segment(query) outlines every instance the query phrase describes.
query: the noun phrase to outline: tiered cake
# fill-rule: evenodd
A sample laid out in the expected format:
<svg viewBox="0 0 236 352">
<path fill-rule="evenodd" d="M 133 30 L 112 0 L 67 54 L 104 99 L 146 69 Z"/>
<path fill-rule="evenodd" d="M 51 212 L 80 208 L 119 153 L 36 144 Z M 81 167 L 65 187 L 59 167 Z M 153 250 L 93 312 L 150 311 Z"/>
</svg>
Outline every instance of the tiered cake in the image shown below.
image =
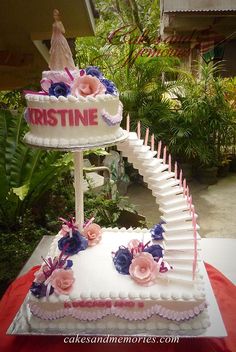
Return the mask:
<svg viewBox="0 0 236 352">
<path fill-rule="evenodd" d="M 90 67 L 85 70 L 78 70 L 71 64 L 67 46 L 62 36 L 62 26 L 56 11 L 51 53 L 55 61 L 50 64 L 51 71 L 43 72 L 42 87 L 43 91 L 37 93 L 27 92 L 26 96 L 28 107 L 26 115 L 31 130 L 26 136 L 26 141 L 32 145 L 50 148 L 65 149 L 82 148 L 90 145 L 103 145 L 107 143 L 116 143 L 118 148 L 139 171 L 157 199 L 162 215 L 160 224 L 151 229 L 100 228 L 92 219 L 81 227 L 73 219 L 69 220 L 62 219 L 63 227 L 55 238 L 41 268 L 36 274 L 27 299 L 27 303 L 31 313 L 28 320 L 31 331 L 43 333 L 74 333 L 97 334 L 101 333 L 126 334 L 149 333 L 157 335 L 172 333 L 190 335 L 201 334 L 209 325 L 203 278 L 198 266 L 197 242 L 199 238 L 195 211 L 186 181 L 182 177 L 182 172 L 177 170 L 177 163 L 173 169 L 170 158 L 160 144 L 155 152 L 153 136 L 150 148 L 148 144 L 148 132 L 143 142 L 140 133 L 140 124 L 137 133 L 129 131 L 129 122 L 127 126 L 127 139 L 119 142 L 125 134 L 119 125 L 122 118 L 122 110 L 117 91 L 113 83 L 105 79 L 97 67 Z M 63 59 L 53 51 L 59 46 L 67 58 L 66 63 L 61 64 Z"/>
</svg>

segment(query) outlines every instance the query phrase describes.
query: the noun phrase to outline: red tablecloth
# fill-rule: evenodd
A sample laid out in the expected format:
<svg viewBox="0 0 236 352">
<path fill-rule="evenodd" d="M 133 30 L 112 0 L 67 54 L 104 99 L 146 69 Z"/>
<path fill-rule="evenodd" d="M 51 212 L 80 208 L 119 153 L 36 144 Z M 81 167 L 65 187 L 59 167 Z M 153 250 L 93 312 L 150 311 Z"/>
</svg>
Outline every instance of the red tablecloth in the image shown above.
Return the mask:
<svg viewBox="0 0 236 352">
<path fill-rule="evenodd" d="M 109 351 L 112 349 L 113 352 L 124 351 L 138 352 L 148 351 L 183 352 L 188 351 L 195 352 L 221 352 L 236 351 L 236 286 L 230 282 L 227 278 L 214 268 L 206 263 L 206 268 L 214 291 L 219 305 L 226 328 L 229 336 L 225 338 L 182 338 L 179 343 L 162 344 L 158 343 L 138 343 L 134 344 L 130 343 L 122 344 L 117 343 L 107 344 L 96 344 L 92 343 L 86 344 L 69 344 L 64 343 L 64 337 L 60 336 L 9 336 L 5 335 L 8 328 L 23 301 L 32 281 L 34 272 L 38 269 L 38 266 L 33 268 L 26 274 L 15 280 L 7 290 L 0 303 L 0 351 L 7 352 L 56 351 L 54 352 L 75 351 L 94 352 L 101 351 Z"/>
</svg>

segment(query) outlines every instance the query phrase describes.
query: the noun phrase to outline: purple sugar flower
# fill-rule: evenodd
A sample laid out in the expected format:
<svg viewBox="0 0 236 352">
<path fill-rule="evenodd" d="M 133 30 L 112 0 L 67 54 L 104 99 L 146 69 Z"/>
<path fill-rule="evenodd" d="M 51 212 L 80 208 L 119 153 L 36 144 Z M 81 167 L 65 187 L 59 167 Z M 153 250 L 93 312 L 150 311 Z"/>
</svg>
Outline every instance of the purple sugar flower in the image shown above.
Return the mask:
<svg viewBox="0 0 236 352">
<path fill-rule="evenodd" d="M 66 97 L 70 94 L 71 90 L 70 91 L 70 86 L 63 82 L 60 82 L 56 83 L 52 83 L 50 87 L 48 92 L 49 94 L 49 96 L 54 96 L 58 98 L 59 96 L 63 96 Z"/>
<path fill-rule="evenodd" d="M 70 235 L 64 236 L 58 241 L 58 246 L 59 250 L 63 251 L 64 254 L 69 255 L 73 255 L 81 251 L 86 249 L 88 245 L 88 240 L 77 231 L 73 231 L 72 234 L 71 238 Z"/>
<path fill-rule="evenodd" d="M 103 76 L 98 67 L 96 66 L 90 66 L 85 69 L 87 75 L 90 75 L 96 77 L 100 80 L 104 77 Z"/>
<path fill-rule="evenodd" d="M 153 256 L 155 260 L 157 260 L 162 257 L 163 257 L 163 249 L 160 245 L 156 244 L 157 245 L 152 245 L 145 248 L 144 247 L 144 252 L 148 252 L 149 253 Z"/>
<path fill-rule="evenodd" d="M 121 274 L 128 275 L 129 273 L 129 267 L 133 258 L 132 254 L 131 253 L 128 248 L 124 248 L 120 247 L 115 254 L 113 258 L 113 260 L 116 270 Z"/>
<path fill-rule="evenodd" d="M 43 283 L 41 283 L 33 282 L 30 288 L 31 293 L 36 297 L 39 298 L 45 297 L 46 296 L 47 286 Z M 50 296 L 54 291 L 54 289 L 51 285 L 49 293 Z"/>
<path fill-rule="evenodd" d="M 161 223 L 155 225 L 150 231 L 152 239 L 155 240 L 163 240 L 163 234 L 164 230 L 162 226 L 163 222 L 159 222 Z"/>
<path fill-rule="evenodd" d="M 111 81 L 107 79 L 102 79 L 100 80 L 103 85 L 105 86 L 106 90 L 105 94 L 117 95 L 118 94 L 117 89 L 114 83 Z"/>
</svg>

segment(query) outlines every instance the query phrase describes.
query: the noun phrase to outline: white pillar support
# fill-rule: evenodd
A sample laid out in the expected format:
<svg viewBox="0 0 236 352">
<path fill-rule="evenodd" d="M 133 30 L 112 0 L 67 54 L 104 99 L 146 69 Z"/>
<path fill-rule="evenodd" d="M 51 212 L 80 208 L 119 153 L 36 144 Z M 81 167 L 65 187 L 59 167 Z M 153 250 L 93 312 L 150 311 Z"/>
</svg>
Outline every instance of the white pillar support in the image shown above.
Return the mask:
<svg viewBox="0 0 236 352">
<path fill-rule="evenodd" d="M 74 178 L 75 198 L 75 217 L 76 223 L 80 232 L 82 231 L 84 222 L 84 209 L 83 188 L 83 151 L 78 151 L 74 152 Z"/>
</svg>

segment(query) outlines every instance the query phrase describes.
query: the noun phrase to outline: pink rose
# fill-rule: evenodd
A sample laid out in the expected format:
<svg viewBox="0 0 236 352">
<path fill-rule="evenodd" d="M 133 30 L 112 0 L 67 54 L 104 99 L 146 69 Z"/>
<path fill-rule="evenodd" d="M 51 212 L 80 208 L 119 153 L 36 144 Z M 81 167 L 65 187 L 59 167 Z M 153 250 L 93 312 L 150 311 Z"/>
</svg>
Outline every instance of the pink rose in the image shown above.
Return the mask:
<svg viewBox="0 0 236 352">
<path fill-rule="evenodd" d="M 149 286 L 155 283 L 155 281 L 159 273 L 159 264 L 154 260 L 152 255 L 146 252 L 143 252 L 134 257 L 129 268 L 129 272 L 130 274 L 132 279 L 136 281 L 139 285 Z"/>
<path fill-rule="evenodd" d="M 71 89 L 71 93 L 77 97 L 80 96 L 95 96 L 99 94 L 104 94 L 106 90 L 105 86 L 101 83 L 99 79 L 90 75 L 84 75 L 82 76 L 77 76 L 74 80 Z"/>
<path fill-rule="evenodd" d="M 88 246 L 93 246 L 100 242 L 101 238 L 102 238 L 101 227 L 98 225 L 94 223 L 91 224 L 84 228 L 83 233 L 83 234 L 88 240 Z"/>
<path fill-rule="evenodd" d="M 55 293 L 60 294 L 68 295 L 71 292 L 75 279 L 73 275 L 73 271 L 69 269 L 68 270 L 60 269 L 55 269 L 52 274 L 47 281 L 48 281 L 54 289 Z"/>
</svg>

